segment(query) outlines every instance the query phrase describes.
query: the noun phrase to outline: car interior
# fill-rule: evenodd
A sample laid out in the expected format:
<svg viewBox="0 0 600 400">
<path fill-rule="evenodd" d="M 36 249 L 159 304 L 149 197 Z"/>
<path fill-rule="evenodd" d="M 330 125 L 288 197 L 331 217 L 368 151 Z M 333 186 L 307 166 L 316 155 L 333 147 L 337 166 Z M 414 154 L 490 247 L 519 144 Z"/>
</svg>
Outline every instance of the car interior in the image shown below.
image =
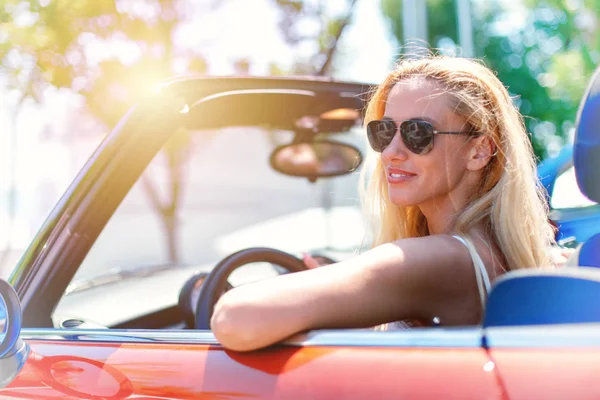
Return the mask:
<svg viewBox="0 0 600 400">
<path fill-rule="evenodd" d="M 254 280 L 303 269 L 302 253 L 309 253 L 327 263 L 350 256 L 365 246 L 364 225 L 360 212 L 357 189 L 366 141 L 361 133 L 363 98 L 356 93 L 279 89 L 229 91 L 206 97 L 192 105 L 187 112 L 184 129 L 175 132 L 147 167 L 114 213 L 89 251 L 54 311 L 52 318 L 55 327 L 73 329 L 119 328 L 132 329 L 194 328 L 198 299 L 205 284 L 211 286 L 212 305 L 223 290 Z M 234 267 L 217 282 L 207 274 L 216 266 L 248 249 L 241 259 L 246 266 Z M 171 217 L 162 210 L 176 208 L 177 222 L 170 232 L 166 226 Z M 243 168 L 234 165 L 229 159 L 243 160 Z M 144 302 L 131 302 L 130 298 L 145 298 Z M 313 228 L 316 234 L 305 234 Z"/>
<path fill-rule="evenodd" d="M 207 165 L 227 157 L 248 160 L 248 168 L 217 167 L 226 174 L 216 182 L 208 182 L 209 171 L 200 165 L 186 179 L 199 184 L 210 184 L 197 190 L 208 197 L 220 184 L 225 191 L 211 203 L 184 204 L 191 209 L 208 206 L 223 219 L 203 215 L 197 219 L 196 227 L 222 223 L 224 216 L 238 212 L 230 201 L 256 214 L 247 224 L 219 233 L 219 240 L 211 245 L 210 252 L 195 257 L 201 262 L 190 263 L 161 255 L 166 260 L 150 268 L 134 268 L 118 274 L 117 282 L 106 276 L 105 261 L 99 276 L 86 276 L 87 259 L 54 312 L 54 325 L 61 328 L 93 328 L 160 329 L 187 328 L 208 329 L 213 306 L 221 293 L 231 287 L 236 270 L 245 264 L 260 263 L 265 277 L 305 269 L 299 254 L 304 251 L 322 255 L 331 261 L 352 255 L 366 243 L 354 236 L 345 247 L 327 237 L 317 246 L 309 241 L 298 248 L 298 236 L 282 238 L 290 233 L 306 232 L 303 222 L 320 220 L 326 232 L 340 220 L 343 232 L 362 230 L 356 195 L 357 171 L 362 162 L 364 140 L 360 133 L 362 99 L 353 95 L 270 89 L 262 91 L 234 91 L 211 96 L 196 102 L 189 112 L 187 145 L 205 147 L 204 157 Z M 600 289 L 599 271 L 584 267 L 600 267 L 600 234 L 583 244 L 577 256 L 578 264 L 584 268 L 567 268 L 551 271 L 513 271 L 498 279 L 490 296 L 484 320 L 484 327 L 600 322 L 600 312 L 593 310 L 593 300 Z M 592 201 L 600 202 L 600 187 L 594 173 L 600 166 L 600 137 L 593 128 L 599 125 L 600 80 L 596 76 L 580 107 L 574 153 L 576 178 L 581 192 Z M 307 168 L 307 160 L 321 164 L 341 148 L 350 150 L 342 159 L 341 170 L 333 173 Z M 122 300 L 136 292 L 154 294 L 143 306 L 133 304 L 125 306 Z M 128 205 L 126 200 L 120 207 L 130 207 L 131 217 L 124 225 L 139 221 L 140 202 Z M 106 252 L 101 236 L 87 256 Z M 169 179 L 155 182 L 161 195 L 169 193 Z M 142 253 L 165 246 L 159 240 L 145 243 Z M 253 168 L 259 171 L 259 178 L 251 185 L 246 173 Z M 139 229 L 146 230 L 155 229 L 160 223 L 155 220 Z M 313 210 L 316 205 L 326 210 L 315 220 Z M 109 222 L 105 230 L 110 237 L 116 234 Z M 156 174 L 161 169 L 151 164 L 148 169 Z M 144 261 L 140 257 L 113 261 Z M 328 193 L 343 193 L 337 198 L 326 197 Z M 273 177 L 272 185 L 264 179 L 269 173 Z M 302 194 L 298 188 L 309 189 L 310 195 Z M 331 184 L 344 181 L 341 190 Z M 261 142 L 260 153 L 251 149 Z M 331 143 L 318 149 L 314 143 Z M 169 293 L 167 285 L 179 288 Z M 299 226 L 294 229 L 290 215 Z M 178 230 L 192 229 L 184 224 Z M 257 157 L 251 163 L 249 153 Z M 145 186 L 143 174 L 139 186 Z M 254 133 L 260 140 L 249 138 Z M 304 202 L 293 205 L 301 197 Z M 356 224 L 347 224 L 354 217 Z M 201 170 L 205 175 L 193 175 Z M 268 210 L 263 216 L 258 210 Z"/>
</svg>

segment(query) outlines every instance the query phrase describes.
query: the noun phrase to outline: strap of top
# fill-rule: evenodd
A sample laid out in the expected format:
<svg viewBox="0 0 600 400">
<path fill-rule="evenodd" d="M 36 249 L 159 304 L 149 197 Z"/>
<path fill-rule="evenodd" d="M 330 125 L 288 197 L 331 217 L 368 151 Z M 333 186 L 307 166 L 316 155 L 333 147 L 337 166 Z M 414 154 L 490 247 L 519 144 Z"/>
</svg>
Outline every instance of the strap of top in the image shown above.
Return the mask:
<svg viewBox="0 0 600 400">
<path fill-rule="evenodd" d="M 465 245 L 469 252 L 472 259 L 473 264 L 477 281 L 478 288 L 483 309 L 485 309 L 485 305 L 486 299 L 488 294 L 491 289 L 491 285 L 488 273 L 486 268 L 481 258 L 477 252 L 474 246 L 469 239 L 456 235 L 451 236 L 455 238 Z"/>
</svg>

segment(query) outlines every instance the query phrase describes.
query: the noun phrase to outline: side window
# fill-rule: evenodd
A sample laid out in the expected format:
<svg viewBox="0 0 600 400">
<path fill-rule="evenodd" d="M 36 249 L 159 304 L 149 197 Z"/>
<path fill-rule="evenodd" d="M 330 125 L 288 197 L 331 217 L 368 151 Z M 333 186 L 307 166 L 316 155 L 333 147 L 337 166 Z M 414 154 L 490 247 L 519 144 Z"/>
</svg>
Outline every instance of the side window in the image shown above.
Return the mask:
<svg viewBox="0 0 600 400">
<path fill-rule="evenodd" d="M 556 180 L 550 201 L 550 205 L 552 209 L 565 209 L 589 207 L 598 204 L 590 200 L 580 191 L 576 179 L 574 167 L 571 167 L 559 175 Z"/>
</svg>

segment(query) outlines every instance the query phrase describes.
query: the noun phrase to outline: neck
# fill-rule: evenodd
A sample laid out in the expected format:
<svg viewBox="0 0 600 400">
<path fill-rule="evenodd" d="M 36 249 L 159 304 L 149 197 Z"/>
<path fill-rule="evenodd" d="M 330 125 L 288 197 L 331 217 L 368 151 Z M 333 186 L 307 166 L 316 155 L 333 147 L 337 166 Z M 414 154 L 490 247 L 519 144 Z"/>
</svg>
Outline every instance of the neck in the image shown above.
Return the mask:
<svg viewBox="0 0 600 400">
<path fill-rule="evenodd" d="M 426 204 L 419 205 L 419 208 L 427 220 L 428 231 L 430 235 L 443 234 L 451 233 L 454 227 L 455 218 L 461 208 L 455 203 L 449 199 L 445 199 L 442 201 L 437 201 Z"/>
<path fill-rule="evenodd" d="M 459 214 L 466 206 L 472 192 L 472 187 L 466 182 L 469 180 L 463 180 L 454 190 L 442 196 L 433 198 L 424 203 L 417 205 L 427 220 L 428 230 L 430 235 L 441 234 L 449 234 L 454 230 L 456 218 Z"/>
</svg>

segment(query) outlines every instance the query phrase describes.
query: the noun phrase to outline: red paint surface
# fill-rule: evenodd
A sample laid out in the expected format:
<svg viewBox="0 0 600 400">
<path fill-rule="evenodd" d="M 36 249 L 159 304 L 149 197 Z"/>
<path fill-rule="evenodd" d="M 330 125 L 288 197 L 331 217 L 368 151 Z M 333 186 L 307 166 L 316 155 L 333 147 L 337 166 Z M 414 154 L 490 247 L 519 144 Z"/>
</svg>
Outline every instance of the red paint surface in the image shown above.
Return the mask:
<svg viewBox="0 0 600 400">
<path fill-rule="evenodd" d="M 507 349 L 491 350 L 491 354 L 501 375 L 509 399 L 542 399 L 546 400 L 583 399 L 600 399 L 600 349 L 596 348 L 587 349 L 583 348 L 572 349 L 566 348 L 541 350 Z"/>
<path fill-rule="evenodd" d="M 408 398 L 431 399 L 498 399 L 502 397 L 493 372 L 486 372 L 483 367 L 488 361 L 486 353 L 478 349 L 341 348 L 279 347 L 251 353 L 233 353 L 216 346 L 160 344 L 108 344 L 72 342 L 28 341 L 33 351 L 27 363 L 15 381 L 0 391 L 1 398 L 40 399 L 90 398 L 103 399 L 130 398 L 157 398 L 242 399 L 246 398 L 321 399 L 403 399 Z"/>
</svg>

